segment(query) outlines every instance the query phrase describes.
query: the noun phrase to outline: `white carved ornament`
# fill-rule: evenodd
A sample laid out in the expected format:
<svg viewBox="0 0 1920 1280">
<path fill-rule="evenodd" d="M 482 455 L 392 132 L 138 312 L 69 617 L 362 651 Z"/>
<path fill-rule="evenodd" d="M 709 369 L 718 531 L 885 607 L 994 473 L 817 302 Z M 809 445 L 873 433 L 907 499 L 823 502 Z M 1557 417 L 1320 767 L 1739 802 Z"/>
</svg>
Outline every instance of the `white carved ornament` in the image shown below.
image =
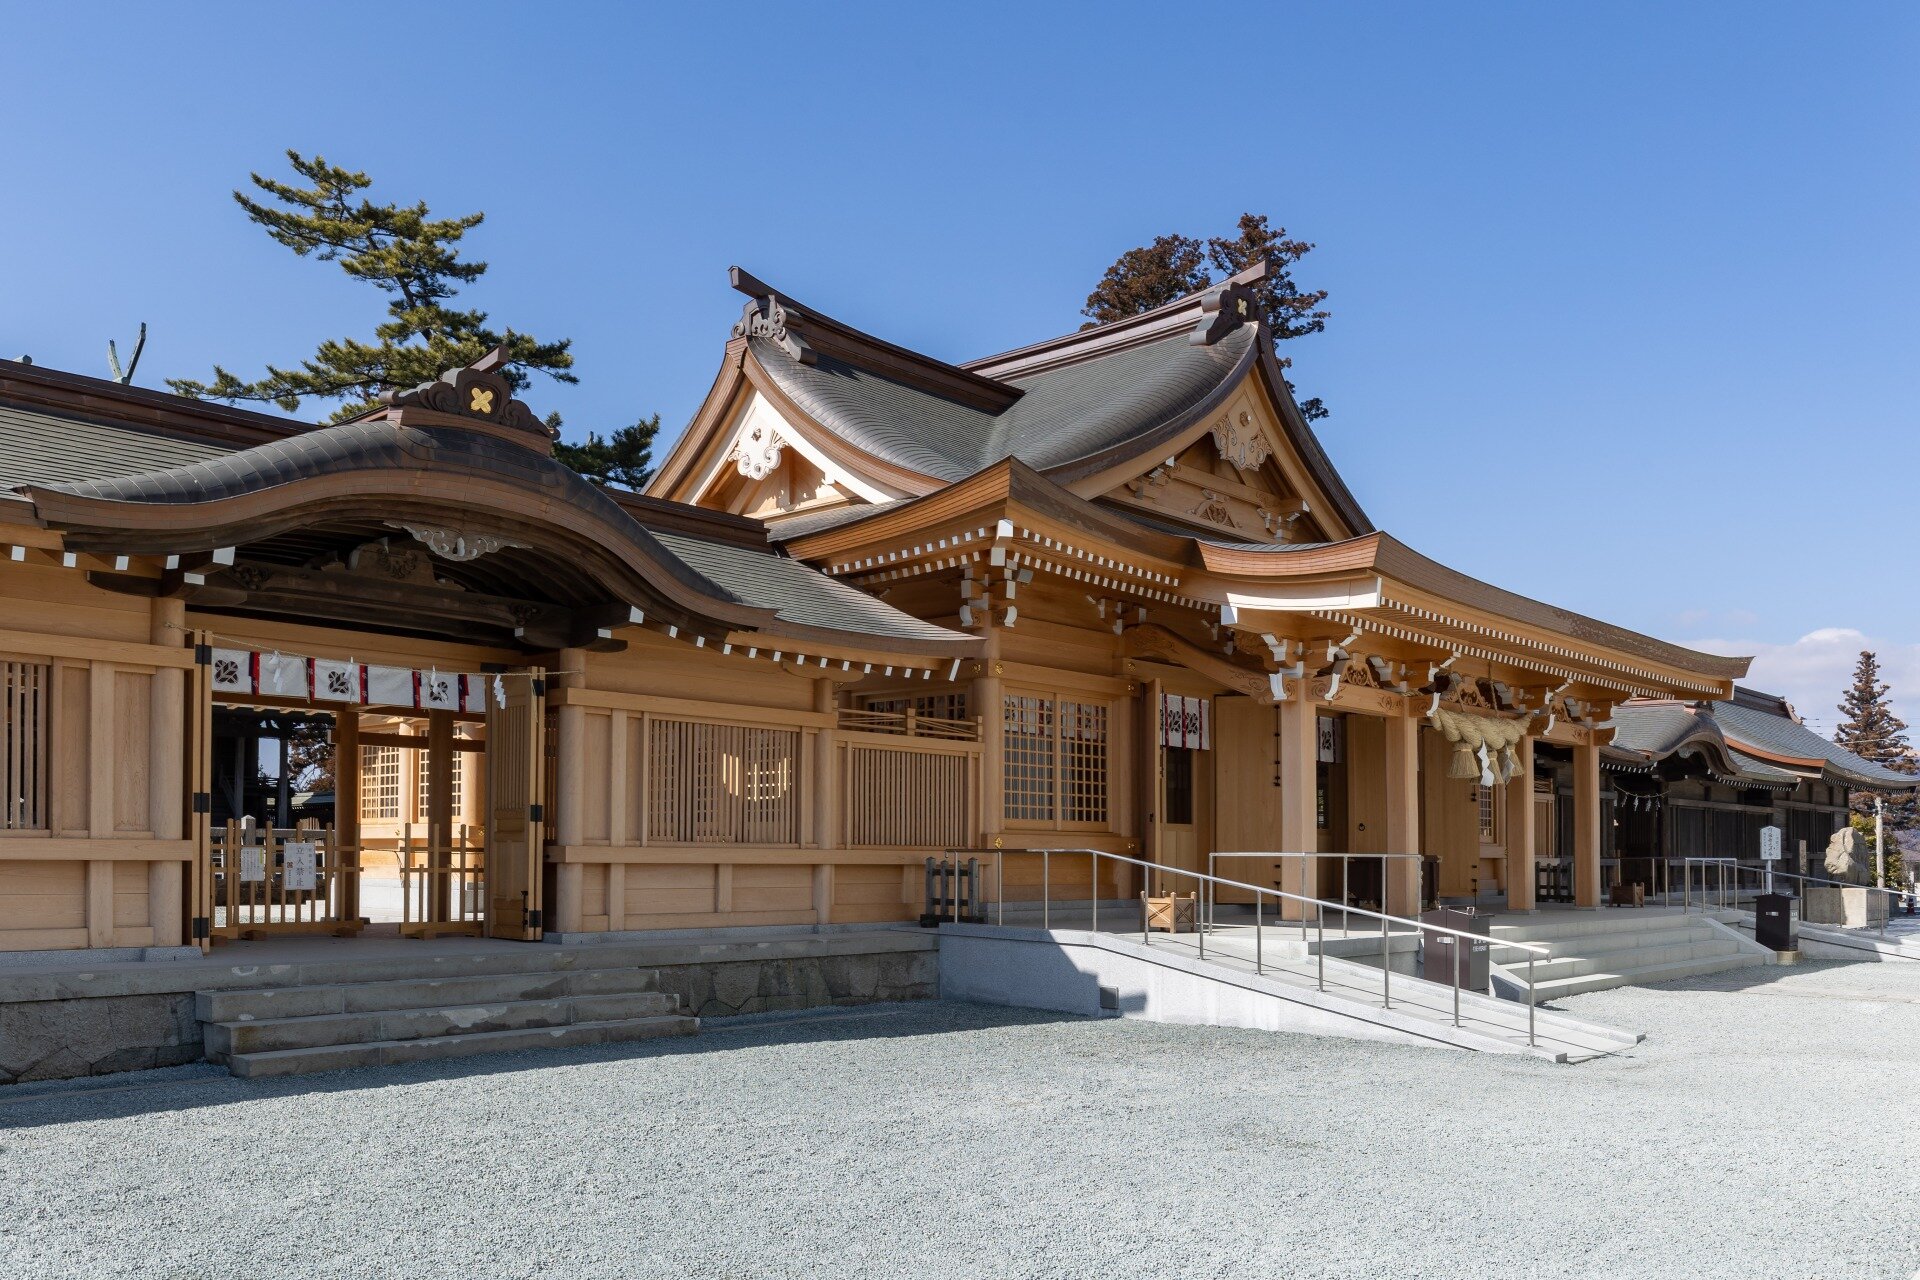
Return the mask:
<svg viewBox="0 0 1920 1280">
<path fill-rule="evenodd" d="M 1272 445 L 1250 415 L 1242 412 L 1238 421 L 1224 417 L 1212 427 L 1212 436 L 1219 456 L 1242 471 L 1256 470 L 1274 451 Z"/>
<path fill-rule="evenodd" d="M 755 424 L 743 431 L 730 456 L 742 476 L 752 480 L 763 479 L 778 467 L 782 451 L 787 442 L 777 431 L 763 424 Z"/>
<path fill-rule="evenodd" d="M 402 528 L 441 558 L 453 561 L 467 561 L 508 547 L 525 548 L 526 544 L 514 542 L 498 535 L 465 532 L 456 529 L 418 526 L 397 522 L 389 522 L 395 527 Z"/>
</svg>

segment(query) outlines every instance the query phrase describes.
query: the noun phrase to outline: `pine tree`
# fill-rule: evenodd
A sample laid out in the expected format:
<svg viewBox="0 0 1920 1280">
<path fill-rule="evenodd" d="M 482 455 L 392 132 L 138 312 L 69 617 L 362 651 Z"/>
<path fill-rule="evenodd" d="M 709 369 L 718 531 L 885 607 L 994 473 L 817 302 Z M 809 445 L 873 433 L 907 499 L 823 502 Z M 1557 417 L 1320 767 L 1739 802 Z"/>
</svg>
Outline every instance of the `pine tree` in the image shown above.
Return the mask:
<svg viewBox="0 0 1920 1280">
<path fill-rule="evenodd" d="M 1887 697 L 1891 687 L 1882 681 L 1876 653 L 1861 651 L 1852 680 L 1838 709 L 1844 718 L 1833 734 L 1836 744 L 1865 759 L 1903 773 L 1920 772 L 1920 763 L 1906 738 L 1907 725 L 1893 713 Z M 1920 807 L 1911 793 L 1879 793 L 1884 805 L 1883 819 L 1890 853 L 1898 847 L 1897 832 L 1920 824 Z M 1853 790 L 1850 803 L 1854 812 L 1871 819 L 1876 792 Z"/>
<path fill-rule="evenodd" d="M 576 383 L 569 340 L 542 342 L 526 334 L 489 329 L 487 313 L 448 306 L 460 289 L 485 274 L 486 262 L 460 260 L 460 242 L 485 219 L 483 213 L 433 220 L 424 201 L 408 206 L 372 203 L 361 194 L 373 185 L 369 176 L 288 150 L 287 157 L 301 185 L 252 174 L 251 181 L 264 200 L 236 190 L 232 195 L 252 221 L 297 255 L 338 263 L 343 272 L 390 295 L 386 320 L 375 328 L 375 341 L 328 340 L 296 368 L 268 367 L 264 377 L 248 382 L 216 364 L 211 382 L 171 378 L 168 385 L 179 395 L 228 401 L 272 402 L 291 414 L 305 398 L 342 402 L 332 420 L 344 420 L 371 408 L 381 392 L 404 390 L 436 378 L 447 369 L 468 365 L 503 343 L 511 360 L 504 374 L 517 391 L 528 384 L 530 371 L 542 371 L 561 383 Z"/>
<path fill-rule="evenodd" d="M 554 457 L 596 483 L 640 490 L 652 476 L 651 447 L 660 426 L 660 416 L 655 414 L 616 431 L 607 440 L 590 431 L 585 442 L 579 445 L 555 442 Z"/>
<path fill-rule="evenodd" d="M 1289 238 L 1285 228 L 1270 228 L 1267 216 L 1247 213 L 1239 217 L 1235 236 L 1201 240 L 1179 235 L 1159 236 L 1149 245 L 1127 251 L 1110 266 L 1082 309 L 1090 328 L 1140 314 L 1201 290 L 1264 259 L 1268 271 L 1260 290 L 1260 315 L 1275 343 L 1323 331 L 1330 313 L 1321 308 L 1328 291 L 1301 291 L 1292 278 L 1290 268 L 1314 248 L 1314 244 Z M 1300 409 L 1308 421 L 1326 417 L 1329 412 L 1318 397 L 1299 402 Z M 1291 358 L 1279 357 L 1281 368 L 1291 368 Z"/>
</svg>

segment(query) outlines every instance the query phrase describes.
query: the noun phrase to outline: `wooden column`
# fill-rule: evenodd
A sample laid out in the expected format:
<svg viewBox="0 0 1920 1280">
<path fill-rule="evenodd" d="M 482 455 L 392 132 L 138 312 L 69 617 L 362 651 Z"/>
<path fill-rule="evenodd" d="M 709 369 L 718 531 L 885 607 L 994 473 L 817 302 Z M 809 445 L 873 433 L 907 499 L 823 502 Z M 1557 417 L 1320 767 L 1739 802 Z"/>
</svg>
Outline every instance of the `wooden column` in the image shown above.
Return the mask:
<svg viewBox="0 0 1920 1280">
<path fill-rule="evenodd" d="M 1583 908 L 1598 908 L 1601 904 L 1600 864 L 1601 822 L 1599 747 L 1589 744 L 1574 746 L 1573 752 L 1574 830 L 1574 889 L 1576 905 Z"/>
<path fill-rule="evenodd" d="M 335 836 L 343 863 L 355 869 L 365 865 L 360 848 L 361 756 L 359 737 L 359 712 L 351 706 L 336 711 L 333 736 L 335 784 Z M 347 921 L 357 920 L 361 914 L 361 886 L 359 873 L 344 876 L 341 898 L 341 916 Z"/>
<path fill-rule="evenodd" d="M 830 923 L 835 881 L 835 868 L 833 864 L 818 864 L 813 868 L 812 889 L 812 899 L 816 925 L 824 926 Z"/>
<path fill-rule="evenodd" d="M 586 751 L 586 708 L 575 705 L 561 705 L 556 711 L 555 795 L 551 799 L 550 829 L 553 843 L 565 850 L 578 846 L 582 842 L 586 769 L 590 767 Z M 556 903 L 550 904 L 556 929 L 563 934 L 584 932 L 584 864 L 563 860 L 556 873 Z M 556 664 L 552 685 L 560 689 L 585 687 L 586 652 L 580 648 L 560 649 Z"/>
<path fill-rule="evenodd" d="M 816 847 L 823 850 L 839 847 L 839 818 L 840 798 L 838 781 L 840 773 L 836 731 L 832 727 L 816 730 L 815 740 L 813 823 L 813 841 Z M 814 711 L 833 717 L 837 712 L 837 700 L 834 683 L 827 679 L 815 679 L 814 684 Z"/>
<path fill-rule="evenodd" d="M 156 668 L 151 681 L 149 725 L 149 813 L 154 838 L 174 841 L 187 837 L 185 764 L 188 752 L 196 748 L 186 734 L 186 672 L 177 668 Z M 181 946 L 185 937 L 185 862 L 157 860 L 148 864 L 149 921 L 153 931 L 152 946 Z M 183 600 L 158 598 L 151 602 L 149 639 L 152 644 L 178 648 L 188 644 Z"/>
<path fill-rule="evenodd" d="M 1289 853 L 1316 853 L 1318 841 L 1317 812 L 1317 712 L 1319 704 L 1312 699 L 1305 681 L 1299 682 L 1293 698 L 1280 704 L 1280 740 L 1278 744 L 1281 781 L 1279 851 Z M 1291 893 L 1317 896 L 1316 862 L 1291 856 L 1281 861 L 1281 890 Z M 1283 918 L 1300 919 L 1304 910 L 1311 919 L 1311 910 L 1296 902 L 1284 902 L 1281 908 Z"/>
<path fill-rule="evenodd" d="M 429 862 L 437 868 L 449 868 L 453 865 L 452 844 L 452 820 L 455 804 L 452 792 L 453 726 L 452 712 L 432 711 L 428 714 L 427 759 L 429 796 L 427 817 Z M 457 914 L 452 875 L 435 876 L 433 899 L 436 920 L 452 920 Z"/>
<path fill-rule="evenodd" d="M 983 673 L 972 681 L 969 694 L 970 709 L 981 719 L 982 755 L 982 774 L 979 788 L 981 807 L 979 828 L 984 846 L 996 847 L 1004 822 L 1004 732 L 1003 681 L 992 673 L 998 664 L 990 657 L 980 663 Z"/>
<path fill-rule="evenodd" d="M 1420 720 L 1410 714 L 1385 719 L 1386 823 L 1386 852 L 1421 854 L 1420 825 Z M 1386 867 L 1386 909 L 1389 914 L 1411 917 L 1418 914 L 1422 863 L 1412 859 L 1391 859 Z"/>
<path fill-rule="evenodd" d="M 1535 811 L 1533 787 L 1534 740 L 1524 736 L 1513 748 L 1519 766 L 1505 786 L 1504 829 L 1508 882 L 1507 887 L 1507 907 L 1509 911 L 1533 911 L 1536 906 L 1535 852 L 1536 848 Z"/>
<path fill-rule="evenodd" d="M 606 869 L 606 904 L 609 932 L 617 932 L 626 930 L 625 897 L 625 874 L 626 864 L 619 862 L 610 862 Z"/>
</svg>

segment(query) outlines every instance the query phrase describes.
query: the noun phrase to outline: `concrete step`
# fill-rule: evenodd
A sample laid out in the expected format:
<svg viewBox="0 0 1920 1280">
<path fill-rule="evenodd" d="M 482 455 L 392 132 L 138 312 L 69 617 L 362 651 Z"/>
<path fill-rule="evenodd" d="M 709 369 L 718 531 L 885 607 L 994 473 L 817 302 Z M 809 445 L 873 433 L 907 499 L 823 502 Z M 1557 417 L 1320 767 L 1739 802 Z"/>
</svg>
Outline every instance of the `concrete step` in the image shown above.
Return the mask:
<svg viewBox="0 0 1920 1280">
<path fill-rule="evenodd" d="M 1723 934 L 1704 929 L 1695 931 L 1672 931 L 1651 935 L 1627 935 L 1619 939 L 1609 939 L 1602 945 L 1554 944 L 1549 959 L 1535 959 L 1536 972 L 1544 975 L 1550 966 L 1564 966 L 1566 962 L 1595 961 L 1603 963 L 1656 963 L 1660 957 L 1657 953 L 1673 953 L 1672 958 L 1688 958 L 1682 953 L 1691 947 L 1738 948 L 1737 942 Z M 1492 962 L 1512 969 L 1525 970 L 1529 953 L 1519 949 L 1496 947 L 1489 951 Z M 1632 957 L 1648 957 L 1638 962 Z"/>
<path fill-rule="evenodd" d="M 1497 940 L 1544 942 L 1622 932 L 1651 931 L 1697 927 L 1706 919 L 1723 920 L 1734 913 L 1649 914 L 1638 910 L 1614 909 L 1602 912 L 1581 912 L 1509 922 L 1510 918 L 1504 918 L 1492 926 L 1492 936 Z"/>
<path fill-rule="evenodd" d="M 201 992 L 196 994 L 196 1016 L 205 1023 L 228 1023 L 472 1004 L 635 992 L 644 988 L 651 976 L 638 969 L 599 968 L 567 971 L 538 970 L 529 972 L 421 978 Z"/>
<path fill-rule="evenodd" d="M 1599 971 L 1538 983 L 1534 989 L 1535 1000 L 1543 1002 L 1574 995 L 1631 985 L 1638 986 L 1716 973 L 1742 966 L 1765 963 L 1763 959 L 1736 950 L 1730 954 L 1703 957 L 1668 963 L 1622 968 L 1612 971 Z"/>
<path fill-rule="evenodd" d="M 1591 934 L 1548 937 L 1525 940 L 1529 946 L 1546 948 L 1553 957 L 1572 955 L 1594 955 L 1639 948 L 1705 941 L 1725 936 L 1709 924 L 1697 922 L 1685 928 L 1667 928 L 1632 931 L 1622 930 Z M 1496 935 L 1490 947 L 1496 963 L 1523 960 L 1528 953 L 1526 949 Z"/>
<path fill-rule="evenodd" d="M 653 992 L 622 993 L 402 1008 L 205 1024 L 204 1035 L 208 1058 L 222 1062 L 241 1055 L 300 1049 L 439 1038 L 653 1017 L 677 1012 L 677 997 Z"/>
<path fill-rule="evenodd" d="M 636 1041 L 697 1033 L 699 1020 L 689 1015 L 671 1014 L 648 1017 L 575 1022 L 564 1025 L 519 1028 L 417 1038 L 238 1053 L 228 1061 L 233 1075 L 246 1078 L 287 1076 L 510 1051 Z"/>
</svg>

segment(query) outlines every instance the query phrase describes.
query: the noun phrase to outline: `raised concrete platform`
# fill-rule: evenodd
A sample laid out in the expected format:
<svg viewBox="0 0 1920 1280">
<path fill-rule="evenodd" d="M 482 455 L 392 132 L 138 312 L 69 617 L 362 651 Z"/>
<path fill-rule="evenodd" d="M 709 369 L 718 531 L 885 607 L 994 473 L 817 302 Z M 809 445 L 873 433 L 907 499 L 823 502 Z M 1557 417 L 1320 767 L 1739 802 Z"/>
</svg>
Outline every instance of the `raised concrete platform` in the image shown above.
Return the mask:
<svg viewBox="0 0 1920 1280">
<path fill-rule="evenodd" d="M 1497 990 L 1513 998 L 1525 999 L 1528 981 L 1527 951 L 1513 943 L 1525 942 L 1547 947 L 1550 957 L 1533 961 L 1532 992 L 1536 1002 L 1628 985 L 1644 985 L 1706 974 L 1746 965 L 1775 963 L 1775 954 L 1727 926 L 1736 912 L 1686 913 L 1672 908 L 1619 909 L 1496 919 L 1492 927 L 1493 943 L 1490 952 Z"/>
<path fill-rule="evenodd" d="M 636 990 L 677 997 L 679 1011 L 701 1018 L 821 1006 L 934 998 L 937 992 L 937 939 L 928 932 L 898 926 L 820 933 L 805 929 L 748 938 L 682 938 L 668 941 L 582 946 L 531 944 L 482 939 L 321 938 L 244 942 L 217 947 L 209 956 L 155 962 L 77 966 L 73 953 L 51 953 L 48 964 L 0 969 L 0 1083 L 179 1065 L 206 1056 L 206 1037 L 196 1004 L 197 995 L 394 982 L 442 982 L 629 969 L 642 975 Z M 551 1028 L 503 1027 L 503 1032 Z"/>
</svg>

